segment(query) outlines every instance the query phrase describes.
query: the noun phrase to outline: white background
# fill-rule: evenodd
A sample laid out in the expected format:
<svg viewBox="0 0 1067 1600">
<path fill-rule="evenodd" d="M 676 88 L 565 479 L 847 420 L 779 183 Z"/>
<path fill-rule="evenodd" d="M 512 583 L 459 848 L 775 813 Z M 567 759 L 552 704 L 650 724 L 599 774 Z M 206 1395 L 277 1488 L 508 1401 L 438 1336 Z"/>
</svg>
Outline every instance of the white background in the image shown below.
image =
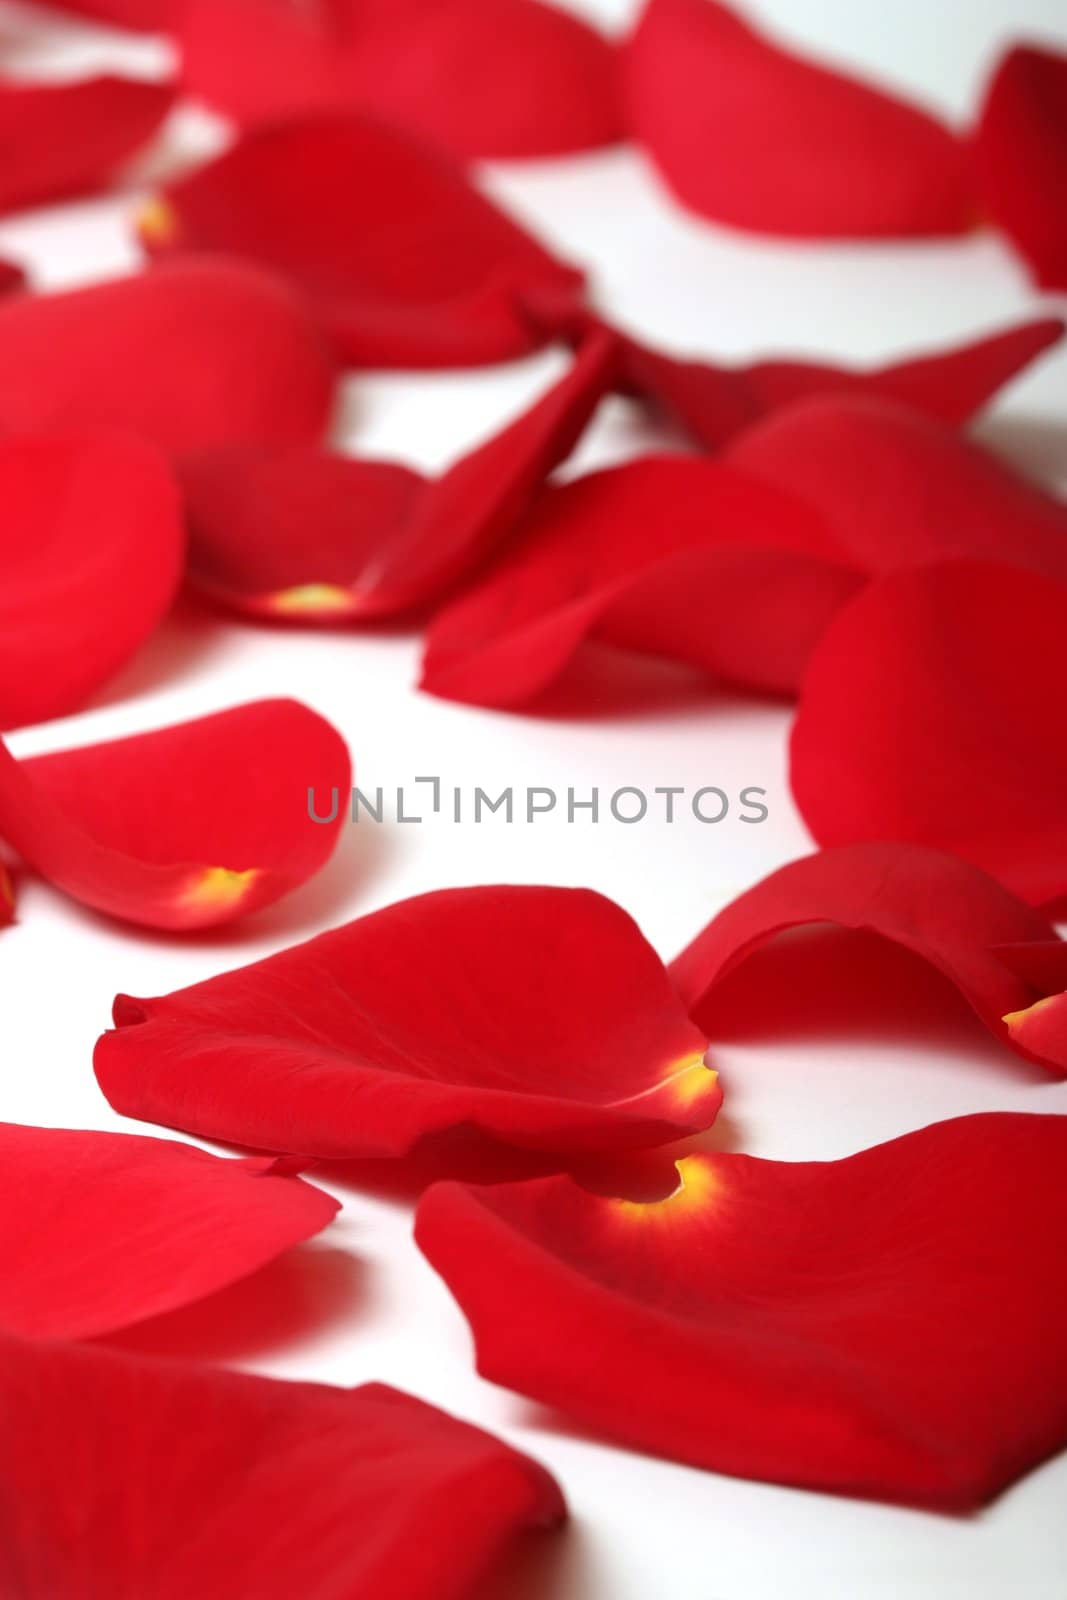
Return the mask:
<svg viewBox="0 0 1067 1600">
<path fill-rule="evenodd" d="M 501 715 L 438 702 L 415 693 L 419 640 L 403 632 L 315 634 L 232 626 L 186 602 L 149 647 L 82 715 L 11 738 L 23 754 L 148 728 L 267 694 L 295 694 L 331 718 L 347 736 L 365 789 L 439 772 L 447 784 L 576 786 L 763 785 L 772 813 L 767 825 L 499 823 L 350 829 L 332 866 L 304 890 L 233 931 L 185 941 L 146 937 L 76 910 L 42 884 L 19 883 L 19 921 L 0 944 L 6 1047 L 0 1114 L 14 1121 L 107 1128 L 122 1126 L 96 1091 L 89 1056 L 116 989 L 151 995 L 200 979 L 406 895 L 443 885 L 506 880 L 590 885 L 620 900 L 668 958 L 735 892 L 809 846 L 788 794 L 785 760 L 789 708 L 726 694 L 668 668 L 642 672 L 593 658 L 582 671 L 581 715 L 562 697 L 549 714 Z M 562 1600 L 879 1600 L 883 1597 L 1053 1600 L 1067 1586 L 1067 1458 L 1038 1470 L 977 1518 L 957 1520 L 746 1483 L 650 1460 L 596 1442 L 473 1375 L 466 1324 L 411 1242 L 409 1207 L 341 1189 L 346 1212 L 328 1234 L 219 1300 L 127 1337 L 132 1346 L 229 1361 L 278 1377 L 392 1382 L 501 1432 L 555 1470 L 576 1513 L 571 1532 L 483 1597 L 553 1595 Z M 661 191 L 639 155 L 617 152 L 487 173 L 496 194 L 593 273 L 602 304 L 623 322 L 679 350 L 733 357 L 784 351 L 871 361 L 966 337 L 1041 309 L 1019 264 L 996 236 L 888 246 L 786 246 L 733 235 L 687 217 Z M 836 1027 L 825 1016 L 855 998 L 821 990 L 792 1021 L 770 972 L 759 995 L 714 1050 L 728 1102 L 714 1140 L 769 1157 L 833 1158 L 949 1115 L 1000 1108 L 1067 1112 L 1067 1091 L 993 1045 L 960 1005 L 944 1001 L 919 968 L 897 962 L 896 1005 Z M 963 119 L 999 46 L 1020 31 L 1067 42 L 1063 0 L 753 0 L 748 10 L 807 46 L 924 97 L 953 118 Z M 549 353 L 521 364 L 474 373 L 353 378 L 338 439 L 347 447 L 438 468 L 495 430 L 561 367 Z M 139 194 L 135 184 L 117 198 L 57 208 L 0 223 L 0 252 L 29 260 L 43 285 L 106 276 L 136 262 L 124 226 Z M 0 52 L 9 70 L 66 74 L 106 62 L 151 74 L 166 65 L 165 49 L 0 6 Z M 989 442 L 1050 477 L 1067 458 L 1067 357 L 1059 354 L 1007 392 L 980 427 Z M 612 403 L 575 459 L 579 468 L 622 457 L 654 440 L 625 405 Z M 222 137 L 209 118 L 182 115 L 157 170 Z M 619 26 L 634 12 L 632 0 L 586 0 L 581 9 Z"/>
</svg>

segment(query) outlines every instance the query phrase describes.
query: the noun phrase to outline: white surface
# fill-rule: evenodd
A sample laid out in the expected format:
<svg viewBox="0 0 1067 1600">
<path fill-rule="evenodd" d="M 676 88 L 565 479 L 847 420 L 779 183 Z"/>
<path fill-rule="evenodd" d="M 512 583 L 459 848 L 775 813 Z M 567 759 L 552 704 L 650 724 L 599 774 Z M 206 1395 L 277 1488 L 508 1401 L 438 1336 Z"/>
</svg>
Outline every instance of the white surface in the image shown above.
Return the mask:
<svg viewBox="0 0 1067 1600">
<path fill-rule="evenodd" d="M 408 634 L 299 634 L 232 626 L 185 608 L 90 711 L 11 739 L 18 754 L 123 734 L 271 693 L 293 693 L 332 718 L 349 739 L 363 787 L 392 786 L 428 772 L 465 787 L 684 784 L 763 785 L 772 797 L 767 825 L 498 823 L 350 829 L 334 865 L 298 895 L 229 933 L 185 941 L 147 938 L 77 911 L 43 885 L 20 884 L 18 925 L 1 936 L 6 1054 L 0 1116 L 41 1124 L 126 1128 L 100 1098 L 89 1060 L 114 992 L 164 993 L 409 894 L 448 884 L 514 880 L 593 885 L 630 908 L 664 956 L 671 956 L 737 890 L 809 846 L 789 798 L 784 757 L 789 708 L 731 697 L 668 671 L 619 681 L 594 668 L 608 707 L 601 717 L 496 715 L 435 701 L 414 692 L 419 642 Z M 154 1335 L 176 1349 L 283 1377 L 390 1381 L 503 1433 L 555 1470 L 576 1512 L 572 1531 L 494 1595 L 579 1600 L 899 1600 L 1058 1600 L 1067 1585 L 1067 1458 L 1045 1466 L 975 1519 L 955 1520 L 737 1481 L 657 1462 L 586 1439 L 473 1375 L 465 1321 L 411 1242 L 408 1207 L 340 1189 L 347 1209 L 329 1235 L 230 1296 L 239 1331 L 228 1342 L 204 1313 L 188 1312 Z M 1019 265 L 993 235 L 929 245 L 790 248 L 729 234 L 683 216 L 658 189 L 636 154 L 619 152 L 491 174 L 495 191 L 594 272 L 604 306 L 678 349 L 736 356 L 782 349 L 869 360 L 954 340 L 1040 309 Z M 1067 1091 L 997 1049 L 962 1010 L 935 1028 L 887 1016 L 877 1030 L 718 1047 L 728 1106 L 716 1137 L 761 1155 L 794 1159 L 839 1156 L 943 1117 L 987 1109 L 1067 1110 Z M 1067 39 L 1061 0 L 894 0 L 763 0 L 750 11 L 959 115 L 997 43 L 1019 30 Z M 347 446 L 438 467 L 487 434 L 541 387 L 560 361 L 549 354 L 514 367 L 425 378 L 380 376 L 353 381 Z M 133 194 L 2 222 L 0 252 L 27 257 L 50 284 L 104 276 L 134 261 L 123 227 Z M 1061 354 L 1012 388 L 983 425 L 986 437 L 1051 473 L 1067 439 L 1067 359 Z M 164 52 L 61 26 L 39 48 L 24 15 L 0 9 L 0 44 L 22 70 L 75 71 L 91 58 L 156 70 Z M 577 459 L 581 467 L 630 453 L 652 436 L 619 404 L 609 407 Z M 616 23 L 633 12 L 628 0 L 585 7 Z M 186 118 L 186 140 L 205 129 Z"/>
</svg>

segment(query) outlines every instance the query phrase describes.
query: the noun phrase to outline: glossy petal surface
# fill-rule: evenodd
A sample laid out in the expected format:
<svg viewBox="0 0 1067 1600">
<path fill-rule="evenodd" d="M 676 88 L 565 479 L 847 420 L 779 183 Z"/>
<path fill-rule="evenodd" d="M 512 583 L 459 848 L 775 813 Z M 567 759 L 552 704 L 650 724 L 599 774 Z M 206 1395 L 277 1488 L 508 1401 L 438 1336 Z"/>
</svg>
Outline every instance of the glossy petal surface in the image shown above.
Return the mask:
<svg viewBox="0 0 1067 1600">
<path fill-rule="evenodd" d="M 163 458 L 132 437 L 53 436 L 0 442 L 0 503 L 5 508 L 0 537 L 0 727 L 10 728 L 74 712 L 135 653 L 165 615 L 181 582 L 185 553 L 185 537 L 177 486 Z"/>
<path fill-rule="evenodd" d="M 337 844 L 352 770 L 344 742 L 328 722 L 295 701 L 259 701 L 183 724 L 106 743 L 18 761 L 0 745 L 0 834 L 36 872 L 66 893 L 97 911 L 148 926 L 179 931 L 226 922 L 278 899 L 321 869 Z M 336 787 L 341 804 L 333 822 L 320 825 L 309 819 L 307 794 L 312 786 L 321 797 Z"/>
<path fill-rule="evenodd" d="M 468 1129 L 519 1148 L 567 1157 L 664 1143 L 711 1124 L 721 1099 L 715 1075 L 701 1064 L 705 1041 L 686 1017 L 658 958 L 625 912 L 591 891 L 528 887 L 443 890 L 399 903 L 270 958 L 160 999 L 117 998 L 115 1027 L 97 1043 L 97 1078 L 112 1104 L 125 1113 L 256 1148 L 339 1159 L 406 1156 L 426 1136 Z"/>
<path fill-rule="evenodd" d="M 1067 1117 L 993 1114 L 940 1123 L 840 1161 L 783 1163 L 726 1154 L 696 1154 L 678 1162 L 679 1188 L 666 1200 L 642 1204 L 593 1196 L 565 1177 L 489 1188 L 435 1185 L 420 1203 L 416 1231 L 420 1245 L 451 1288 L 471 1325 L 482 1375 L 547 1403 L 613 1439 L 720 1472 L 955 1511 L 975 1508 L 1067 1443 L 1067 1314 L 1058 1271 L 1067 1243 Z"/>
<path fill-rule="evenodd" d="M 690 207 L 714 221 L 760 232 L 806 237 L 867 237 L 958 233 L 970 227 L 975 211 L 963 143 L 934 118 L 890 94 L 782 49 L 716 0 L 649 0 L 627 51 L 628 99 L 633 130 L 675 193 Z"/>
<path fill-rule="evenodd" d="M 328 1225 L 339 1203 L 301 1179 L 272 1172 L 269 1159 L 223 1160 L 182 1143 L 138 1136 L 0 1124 L 0 1170 L 9 1200 L 0 1209 L 0 1327 L 7 1333 L 36 1338 L 85 1338 L 111 1332 L 195 1301 L 241 1278 Z"/>
<path fill-rule="evenodd" d="M 485 1569 L 522 1529 L 553 1525 L 565 1514 L 561 1494 L 545 1471 L 494 1438 L 402 1393 L 376 1384 L 350 1390 L 272 1380 L 65 1343 L 29 1344 L 5 1338 L 0 1355 L 0 1400 L 5 1420 L 0 1456 L 0 1585 L 28 1600 L 182 1600 L 241 1595 L 263 1600 L 342 1600 L 374 1595 L 396 1600 L 463 1600 Z"/>
<path fill-rule="evenodd" d="M 792 738 L 791 778 L 794 795 L 809 829 L 824 846 L 876 839 L 906 840 L 950 850 L 983 868 L 1023 898 L 1037 905 L 1067 892 L 1067 708 L 1051 665 L 1058 657 L 1067 624 L 1067 586 L 1025 571 L 991 563 L 959 561 L 897 572 L 868 587 L 831 623 L 810 660 Z"/>
</svg>

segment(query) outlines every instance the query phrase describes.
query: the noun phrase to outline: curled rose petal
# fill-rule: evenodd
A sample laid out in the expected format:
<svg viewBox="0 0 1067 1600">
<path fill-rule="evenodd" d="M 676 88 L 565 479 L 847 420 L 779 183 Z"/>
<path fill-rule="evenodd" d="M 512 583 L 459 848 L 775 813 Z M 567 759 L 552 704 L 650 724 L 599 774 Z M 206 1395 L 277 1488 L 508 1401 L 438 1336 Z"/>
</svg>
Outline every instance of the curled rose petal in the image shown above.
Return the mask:
<svg viewBox="0 0 1067 1600">
<path fill-rule="evenodd" d="M 146 207 L 139 220 L 140 241 L 155 256 L 197 250 L 248 257 L 288 277 L 313 306 L 347 362 L 363 366 L 428 367 L 492 362 L 522 355 L 546 340 L 524 308 L 526 299 L 569 308 L 580 296 L 582 275 L 556 260 L 478 190 L 445 154 L 394 129 L 361 117 L 324 117 L 252 131 L 221 157 L 166 190 Z"/>
<path fill-rule="evenodd" d="M 1013 1044 L 1021 1051 L 1038 1059 L 1049 1062 L 1067 1076 L 1067 993 L 1061 992 L 1053 995 L 1044 996 L 1020 1009 L 1005 1015 L 1003 1019 Z"/>
<path fill-rule="evenodd" d="M 571 369 L 523 414 L 432 482 L 396 464 L 340 457 L 314 448 L 277 452 L 253 449 L 208 452 L 186 464 L 182 474 L 191 531 L 190 576 L 208 595 L 243 613 L 302 623 L 391 616 L 441 598 L 456 582 L 478 569 L 508 536 L 547 475 L 569 454 L 606 389 L 614 357 L 614 341 L 596 336 L 578 354 Z"/>
<path fill-rule="evenodd" d="M 247 1275 L 326 1226 L 340 1207 L 333 1198 L 300 1179 L 273 1173 L 268 1159 L 224 1160 L 178 1142 L 129 1135 L 0 1124 L 0 1170 L 9 1201 L 0 1208 L 0 1327 L 7 1333 L 36 1338 L 84 1338 L 111 1332 L 198 1300 Z"/>
<path fill-rule="evenodd" d="M 734 681 L 774 691 L 794 690 L 814 642 L 830 618 L 862 581 L 837 555 L 820 520 L 795 501 L 726 466 L 693 457 L 650 457 L 544 490 L 523 527 L 521 543 L 485 579 L 438 615 L 428 634 L 421 687 L 441 697 L 494 706 L 513 706 L 534 698 L 561 674 L 586 637 L 679 660 Z"/>
<path fill-rule="evenodd" d="M 781 49 L 716 0 L 649 0 L 627 50 L 627 87 L 632 128 L 671 188 L 686 205 L 717 222 L 760 232 L 806 237 L 858 237 L 956 234 L 970 228 L 975 212 L 964 144 L 936 119 L 891 94 Z"/>
<path fill-rule="evenodd" d="M 182 579 L 186 540 L 177 485 L 162 456 L 132 437 L 80 435 L 0 441 L 0 502 L 4 507 L 0 549 L 0 728 L 42 721 L 75 710 L 135 653 L 166 613 Z"/>
<path fill-rule="evenodd" d="M 175 92 L 169 84 L 102 75 L 74 83 L 17 83 L 9 81 L 0 84 L 0 147 L 4 158 L 0 166 L 0 212 L 9 212 L 99 188 L 155 134 L 172 107 Z"/>
<path fill-rule="evenodd" d="M 473 1330 L 481 1375 L 547 1403 L 630 1445 L 720 1472 L 955 1511 L 977 1507 L 1067 1443 L 1067 1311 L 1059 1276 L 1067 1240 L 1067 1117 L 994 1114 L 943 1122 L 839 1161 L 783 1163 L 730 1154 L 694 1154 L 678 1162 L 678 1187 L 667 1199 L 646 1203 L 602 1198 L 561 1177 L 482 1189 L 448 1183 L 431 1187 L 418 1206 L 416 1238 L 457 1299 Z"/>
<path fill-rule="evenodd" d="M 715 1074 L 703 1065 L 704 1039 L 688 1020 L 660 962 L 627 914 L 591 891 L 532 887 L 485 887 L 428 894 L 399 903 L 270 958 L 165 997 L 145 1000 L 119 996 L 114 1009 L 116 1029 L 99 1039 L 95 1059 L 96 1076 L 112 1105 L 128 1114 L 251 1147 L 335 1159 L 407 1156 L 425 1137 L 467 1128 L 513 1147 L 563 1158 L 663 1144 L 711 1124 L 721 1100 Z"/>
<path fill-rule="evenodd" d="M 982 203 L 1026 259 L 1037 283 L 1047 289 L 1067 289 L 1067 222 L 1063 202 L 1067 184 L 1067 55 L 1035 46 L 1019 45 L 1010 50 L 999 64 L 986 95 L 974 139 L 975 162 Z"/>
<path fill-rule="evenodd" d="M 1067 891 L 1067 707 L 1051 665 L 1058 657 L 1067 624 L 1067 585 L 1004 565 L 959 561 L 899 571 L 871 585 L 836 616 L 811 656 L 791 743 L 791 777 L 794 797 L 812 834 L 824 846 L 878 838 L 911 841 L 952 851 L 987 871 L 1032 904 L 1050 901 Z"/>
<path fill-rule="evenodd" d="M 1063 318 L 1046 316 L 959 346 L 865 370 L 791 358 L 766 359 L 740 368 L 676 358 L 619 334 L 619 390 L 653 405 L 706 449 L 716 450 L 779 409 L 813 397 L 829 395 L 888 400 L 954 425 L 967 421 L 1016 376 L 1062 340 L 1065 329 Z M 590 313 L 577 311 L 570 322 L 570 339 L 584 338 L 591 326 L 606 326 Z M 546 309 L 546 329 L 559 329 L 559 307 L 551 303 Z"/>
<path fill-rule="evenodd" d="M 143 1600 L 187 1600 L 188 1595 L 255 1596 L 257 1600 L 351 1600 L 358 1595 L 393 1600 L 463 1600 L 522 1530 L 551 1527 L 566 1515 L 562 1496 L 548 1472 L 497 1439 L 401 1392 L 376 1384 L 350 1389 L 269 1379 L 65 1342 L 34 1343 L 7 1338 L 0 1344 L 0 1588 L 25 1600 Z"/>
<path fill-rule="evenodd" d="M 720 982 L 758 948 L 786 930 L 826 923 L 874 934 L 900 945 L 932 964 L 958 988 L 987 1027 L 999 1038 L 1008 1038 L 1003 1014 L 1030 1006 L 1040 993 L 997 953 L 995 946 L 1056 940 L 1055 930 L 1048 921 L 983 872 L 948 854 L 911 844 L 871 843 L 833 848 L 793 862 L 768 876 L 721 911 L 672 964 L 669 971 L 681 997 L 701 1030 L 714 1034 L 714 993 Z"/>
<path fill-rule="evenodd" d="M 738 437 L 727 452 L 729 462 L 804 501 L 826 521 L 842 559 L 874 575 L 904 566 L 963 556 L 1024 566 L 1067 581 L 1067 508 L 976 444 L 921 414 L 877 399 L 826 397 L 785 409 Z"/>
<path fill-rule="evenodd" d="M 0 743 L 0 835 L 38 874 L 72 897 L 100 912 L 152 927 L 180 931 L 224 923 L 273 902 L 319 871 L 335 848 L 344 819 L 343 803 L 329 823 L 315 823 L 309 816 L 308 791 L 348 796 L 352 770 L 344 742 L 329 723 L 293 700 L 265 700 L 175 726 L 106 743 L 18 761 Z"/>
<path fill-rule="evenodd" d="M 181 36 L 184 82 L 188 91 L 241 121 L 268 120 L 326 109 L 363 110 L 412 131 L 464 158 L 550 156 L 613 143 L 622 133 L 614 48 L 581 18 L 538 0 L 316 0 L 298 8 L 284 0 L 193 0 L 186 10 Z"/>
<path fill-rule="evenodd" d="M 61 293 L 17 296 L 0 301 L 0 357 L 5 377 L 0 399 L 0 434 L 72 427 L 108 427 L 136 433 L 172 453 L 235 442 L 302 443 L 321 437 L 333 404 L 334 370 L 316 328 L 286 285 L 249 265 L 215 260 L 177 263 L 152 272 Z"/>
</svg>

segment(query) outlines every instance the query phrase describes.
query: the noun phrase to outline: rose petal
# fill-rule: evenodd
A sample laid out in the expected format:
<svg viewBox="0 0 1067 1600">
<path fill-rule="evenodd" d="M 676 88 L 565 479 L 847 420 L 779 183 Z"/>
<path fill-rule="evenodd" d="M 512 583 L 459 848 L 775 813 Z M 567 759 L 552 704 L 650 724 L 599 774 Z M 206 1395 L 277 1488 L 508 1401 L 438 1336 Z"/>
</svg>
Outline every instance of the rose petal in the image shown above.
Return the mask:
<svg viewBox="0 0 1067 1600">
<path fill-rule="evenodd" d="M 333 403 L 333 370 L 315 327 L 288 288 L 263 272 L 235 262 L 182 262 L 157 271 L 57 294 L 16 296 L 0 302 L 0 353 L 5 379 L 0 397 L 0 433 L 43 431 L 53 427 L 105 426 L 134 432 L 172 453 L 236 442 L 301 443 L 321 437 Z"/>
<path fill-rule="evenodd" d="M 485 580 L 439 614 L 428 634 L 421 687 L 441 697 L 494 706 L 512 706 L 532 699 L 561 674 L 583 640 L 593 634 L 609 642 L 690 663 L 726 678 L 771 690 L 793 689 L 826 622 L 862 580 L 835 556 L 824 556 L 830 540 L 820 522 L 796 502 L 728 467 L 690 457 L 649 457 L 544 490 L 524 526 L 522 542 Z"/>
<path fill-rule="evenodd" d="M 15 901 L 14 891 L 9 873 L 4 865 L 0 862 L 0 927 L 5 926 L 14 921 Z"/>
<path fill-rule="evenodd" d="M 238 1280 L 325 1227 L 339 1209 L 338 1201 L 296 1177 L 272 1174 L 269 1160 L 222 1160 L 186 1145 L 154 1138 L 0 1124 L 0 1167 L 8 1198 L 0 1210 L 0 1329 L 33 1338 L 83 1338 L 111 1332 L 200 1299 Z"/>
<path fill-rule="evenodd" d="M 100 76 L 73 83 L 0 83 L 0 212 L 9 212 L 106 186 L 115 171 L 155 134 L 174 103 L 174 89 L 168 84 L 110 76 Z"/>
<path fill-rule="evenodd" d="M 283 0 L 192 0 L 182 28 L 183 76 L 187 90 L 240 121 L 267 120 L 325 109 L 366 110 L 445 147 L 460 157 L 525 157 L 563 154 L 613 142 L 622 134 L 614 48 L 580 17 L 535 0 L 323 0 L 298 9 Z"/>
<path fill-rule="evenodd" d="M 578 354 L 572 368 L 523 414 L 432 482 L 391 463 L 344 458 L 310 448 L 273 454 L 260 449 L 211 452 L 186 465 L 183 477 L 191 528 L 190 576 L 208 594 L 242 612 L 301 623 L 394 615 L 438 599 L 460 579 L 477 570 L 508 536 L 547 475 L 569 454 L 606 389 L 615 353 L 613 341 L 597 336 Z"/>
<path fill-rule="evenodd" d="M 765 360 L 739 368 L 678 359 L 619 334 L 621 390 L 655 405 L 705 449 L 715 450 L 778 409 L 820 395 L 880 398 L 903 405 L 950 424 L 965 423 L 1008 383 L 1062 339 L 1066 325 L 1061 317 L 1041 318 L 949 349 L 866 370 L 785 358 Z M 586 312 L 574 313 L 569 337 L 585 337 L 590 326 L 606 326 Z M 559 330 L 559 307 L 553 303 L 546 308 L 545 322 L 548 333 Z"/>
<path fill-rule="evenodd" d="M 833 535 L 839 558 L 870 574 L 961 555 L 1024 566 L 1067 581 L 1067 507 L 1015 474 L 1007 465 L 957 433 L 920 414 L 879 400 L 825 396 L 784 410 L 734 440 L 726 458 L 745 471 L 796 496 L 822 516 Z"/>
<path fill-rule="evenodd" d="M 564 1157 L 661 1144 L 710 1125 L 721 1100 L 715 1074 L 703 1066 L 704 1039 L 688 1021 L 658 958 L 629 917 L 611 902 L 589 891 L 531 887 L 490 887 L 430 893 L 377 912 L 261 962 L 160 999 L 117 998 L 114 1030 L 99 1040 L 94 1064 L 104 1094 L 122 1112 L 260 1149 L 339 1159 L 406 1156 L 424 1137 L 466 1128 L 518 1148 Z"/>
<path fill-rule="evenodd" d="M 889 93 L 781 49 L 715 0 L 649 0 L 626 52 L 627 85 L 632 127 L 667 182 L 685 204 L 715 221 L 760 232 L 807 237 L 957 234 L 970 227 L 975 211 L 963 143 L 935 118 Z"/>
<path fill-rule="evenodd" d="M 1005 1015 L 1004 1021 L 1014 1046 L 1026 1054 L 1055 1066 L 1061 1072 L 1067 1075 L 1067 993 L 1062 992 L 1033 1001 L 1025 1007 Z"/>
<path fill-rule="evenodd" d="M 525 296 L 570 306 L 580 294 L 581 274 L 557 261 L 473 186 L 447 156 L 403 133 L 363 118 L 336 116 L 286 124 L 249 133 L 227 153 L 163 192 L 140 216 L 141 243 L 155 255 L 195 250 L 250 257 L 285 275 L 304 293 L 348 362 L 365 366 L 445 366 L 497 361 L 520 356 L 545 341 L 522 308 Z"/>
<path fill-rule="evenodd" d="M 1067 890 L 1067 707 L 1051 664 L 1058 658 L 1067 624 L 1067 586 L 1005 565 L 961 561 L 897 572 L 868 587 L 831 623 L 810 660 L 792 739 L 791 774 L 794 796 L 811 833 L 824 845 L 879 839 L 908 840 L 950 850 L 984 869 L 1032 904 L 1053 899 Z"/>
<path fill-rule="evenodd" d="M 974 141 L 976 167 L 982 200 L 996 223 L 1003 228 L 1029 264 L 1035 281 L 1044 288 L 1067 288 L 1067 220 L 1062 199 L 1067 188 L 1067 55 L 1034 46 L 1019 45 L 1010 50 L 999 64 L 985 96 Z"/>
<path fill-rule="evenodd" d="M 0 259 L 0 296 L 4 296 L 22 291 L 27 287 L 27 275 L 23 265 L 4 259 Z"/>
<path fill-rule="evenodd" d="M 671 977 L 695 1022 L 707 1033 L 713 1033 L 716 986 L 754 951 L 784 930 L 825 923 L 876 934 L 906 948 L 934 966 L 958 988 L 987 1027 L 999 1038 L 1007 1039 L 1003 1014 L 1029 1006 L 1041 991 L 1019 977 L 994 950 L 997 945 L 1054 940 L 1052 925 L 986 874 L 952 856 L 911 844 L 870 843 L 833 848 L 791 863 L 768 876 L 721 911 L 670 966 Z"/>
<path fill-rule="evenodd" d="M 5 1422 L 0 1443 L 0 1587 L 27 1600 L 143 1600 L 186 1600 L 189 1595 L 244 1596 L 265 1600 L 351 1600 L 358 1595 L 395 1600 L 461 1600 L 522 1529 L 551 1526 L 566 1514 L 562 1496 L 547 1472 L 491 1436 L 403 1393 L 376 1384 L 350 1390 L 268 1379 L 63 1342 L 38 1344 L 6 1339 L 0 1360 L 0 1394 Z"/>
<path fill-rule="evenodd" d="M 346 745 L 328 722 L 293 700 L 265 700 L 171 727 L 102 744 L 16 762 L 0 743 L 0 834 L 35 871 L 66 893 L 98 911 L 148 926 L 180 931 L 223 923 L 274 901 L 320 870 L 337 844 L 352 780 Z M 309 818 L 308 791 L 313 787 L 323 804 L 334 788 L 340 802 L 333 822 L 318 825 Z"/>
<path fill-rule="evenodd" d="M 162 457 L 135 439 L 103 435 L 50 437 L 0 442 L 0 499 L 5 513 L 0 533 L 0 726 L 8 728 L 74 712 L 135 653 L 166 613 L 181 582 L 186 548 L 178 488 Z"/>
<path fill-rule="evenodd" d="M 1060 1269 L 1067 1244 L 1067 1117 L 995 1114 L 944 1122 L 837 1162 L 782 1163 L 729 1154 L 694 1154 L 678 1162 L 679 1188 L 666 1200 L 644 1204 L 592 1196 L 564 1177 L 493 1188 L 436 1185 L 421 1199 L 416 1226 L 418 1243 L 453 1291 L 472 1327 L 481 1375 L 555 1406 L 612 1438 L 715 1471 L 956 1511 L 977 1507 L 1067 1442 L 1067 1302 L 1060 1291 Z"/>
<path fill-rule="evenodd" d="M 188 0 L 49 0 L 49 5 L 65 11 L 70 11 L 123 28 L 137 31 L 166 32 L 177 26 Z"/>
</svg>

